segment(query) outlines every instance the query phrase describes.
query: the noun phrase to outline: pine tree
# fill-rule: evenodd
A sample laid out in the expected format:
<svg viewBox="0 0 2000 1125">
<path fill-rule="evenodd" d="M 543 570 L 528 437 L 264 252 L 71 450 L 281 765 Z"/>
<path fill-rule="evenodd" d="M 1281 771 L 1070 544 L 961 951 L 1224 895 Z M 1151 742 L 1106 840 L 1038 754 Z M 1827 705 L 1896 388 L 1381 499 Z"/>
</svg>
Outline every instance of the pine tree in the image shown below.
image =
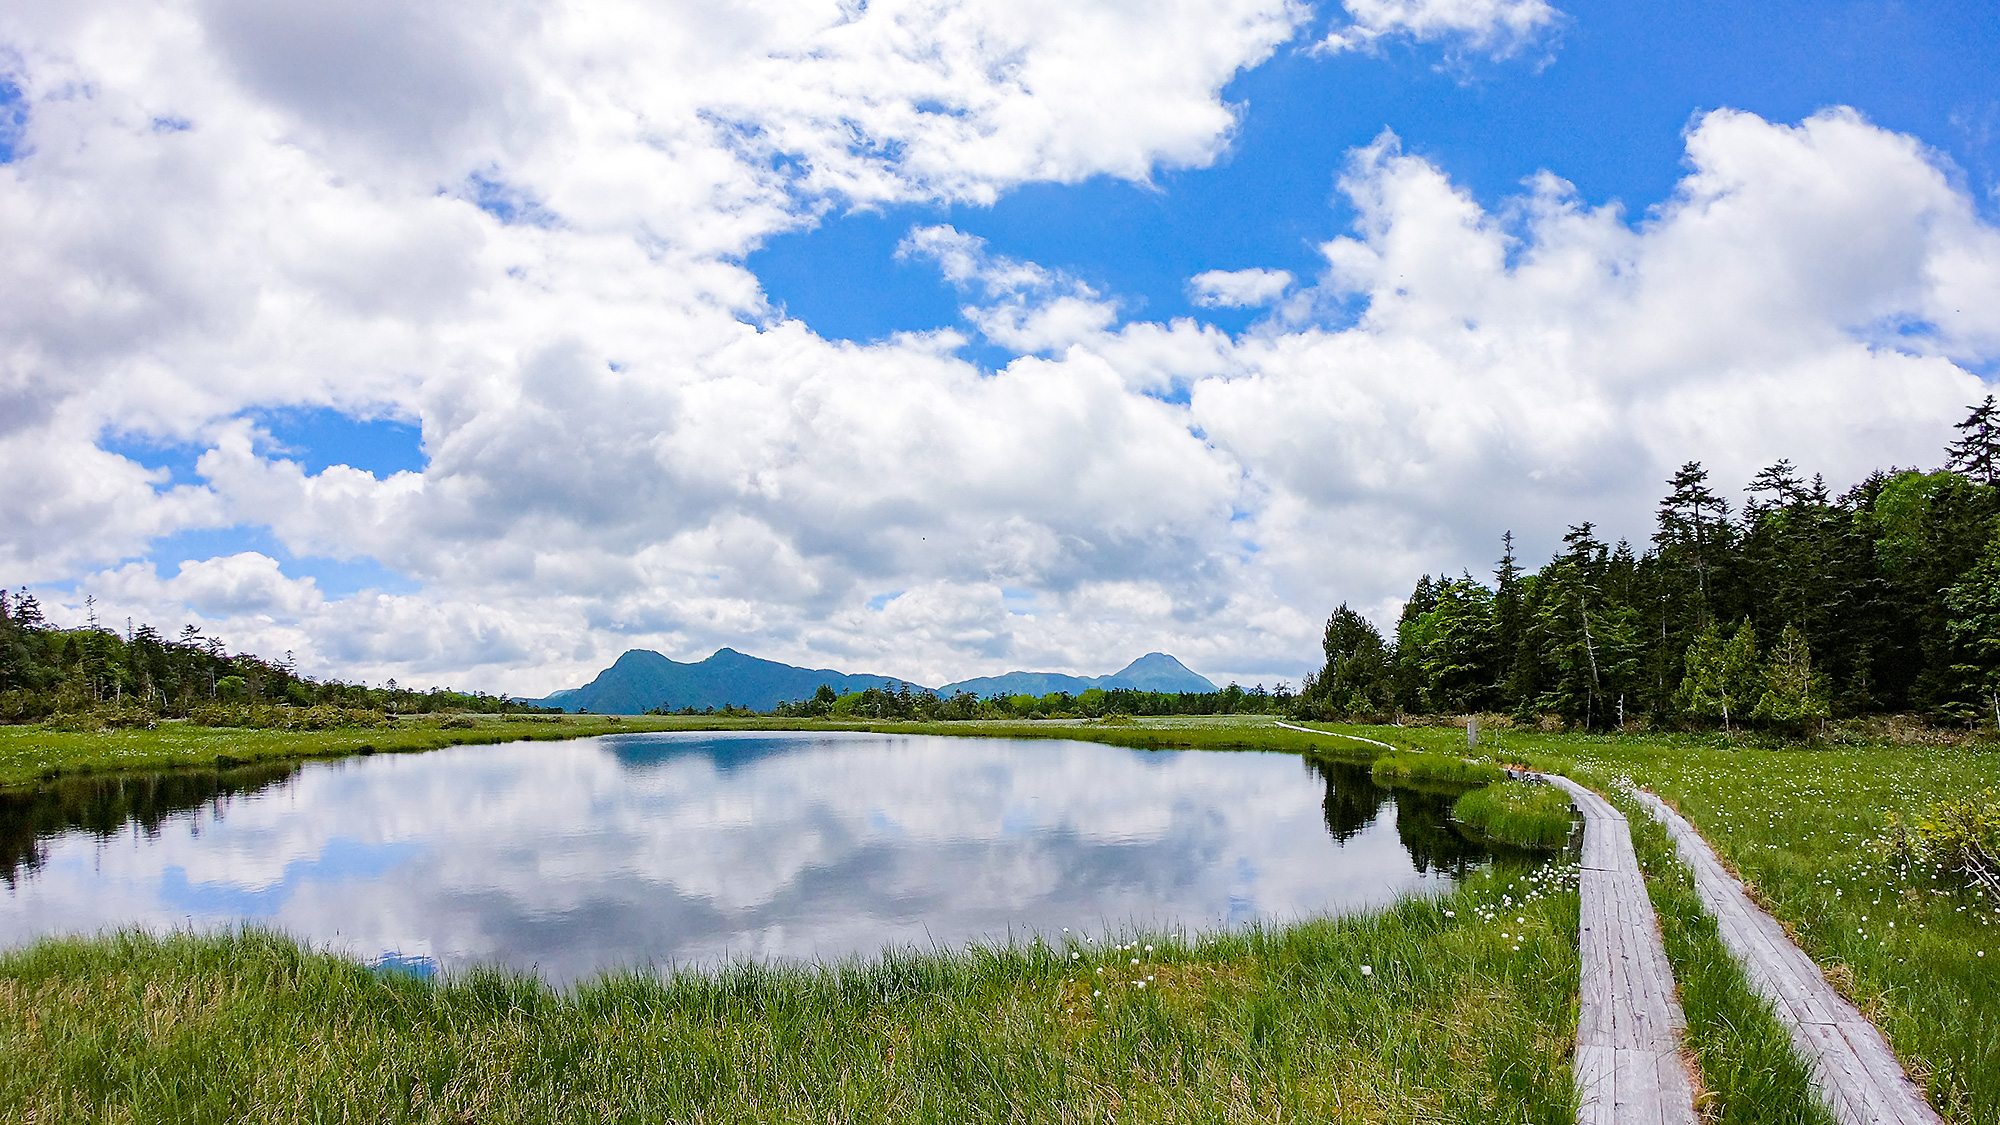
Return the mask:
<svg viewBox="0 0 2000 1125">
<path fill-rule="evenodd" d="M 1949 614 L 1947 629 L 1954 644 L 1956 660 L 1952 666 L 1965 694 L 1978 693 L 1982 711 L 1989 711 L 2000 728 L 2000 535 L 1996 535 L 1988 544 L 1978 563 L 1970 569 L 1946 592 L 1945 603 Z"/>
<path fill-rule="evenodd" d="M 1753 511 L 1764 506 L 1788 507 L 1805 499 L 1808 493 L 1797 474 L 1795 465 L 1788 459 L 1781 459 L 1772 465 L 1760 470 L 1744 490 L 1753 496 L 1750 505 Z M 1770 496 L 1770 501 L 1760 501 L 1756 498 L 1761 494 Z"/>
<path fill-rule="evenodd" d="M 1423 616 L 1436 608 L 1440 581 L 1434 582 L 1430 575 L 1424 574 L 1419 580 L 1399 614 L 1391 678 L 1392 697 L 1395 705 L 1402 709 L 1421 713 L 1429 710 L 1430 702 L 1423 695 L 1423 675 L 1415 659 L 1422 646 L 1416 639 L 1416 631 Z"/>
<path fill-rule="evenodd" d="M 1992 485 L 2000 482 L 2000 406 L 1996 406 L 1995 397 L 1989 393 L 1980 404 L 1972 408 L 1967 418 L 1954 426 L 1964 436 L 1948 445 L 1946 467 L 1980 484 Z"/>
<path fill-rule="evenodd" d="M 1705 619 L 1709 593 L 1709 574 L 1717 541 L 1729 518 L 1729 503 L 1707 487 L 1707 472 L 1699 462 L 1691 461 L 1684 464 L 1668 482 L 1671 491 L 1657 511 L 1658 526 L 1654 539 L 1663 557 L 1684 558 L 1696 573 L 1697 588 Z"/>
<path fill-rule="evenodd" d="M 1388 698 L 1389 650 L 1373 624 L 1343 603 L 1329 618 L 1322 638 L 1325 663 L 1301 691 L 1301 698 L 1315 713 L 1325 716 L 1373 713 L 1383 707 Z"/>
<path fill-rule="evenodd" d="M 1675 701 L 1684 715 L 1697 718 L 1723 720 L 1726 729 L 1729 711 L 1726 683 L 1723 674 L 1723 642 L 1717 626 L 1711 621 L 1697 635 L 1685 654 L 1685 674 Z"/>
<path fill-rule="evenodd" d="M 1764 688 L 1752 713 L 1754 720 L 1798 733 L 1805 733 L 1811 726 L 1829 716 L 1824 678 L 1813 671 L 1808 642 L 1800 629 L 1788 623 L 1774 647 L 1763 677 Z"/>
<path fill-rule="evenodd" d="M 1495 572 L 1497 587 L 1494 606 L 1494 616 L 1499 665 L 1497 686 L 1500 696 L 1514 706 L 1522 701 L 1523 671 L 1520 667 L 1521 651 L 1528 624 L 1522 568 L 1518 564 L 1514 548 L 1514 538 L 1510 530 L 1503 535 L 1503 555 Z"/>
</svg>

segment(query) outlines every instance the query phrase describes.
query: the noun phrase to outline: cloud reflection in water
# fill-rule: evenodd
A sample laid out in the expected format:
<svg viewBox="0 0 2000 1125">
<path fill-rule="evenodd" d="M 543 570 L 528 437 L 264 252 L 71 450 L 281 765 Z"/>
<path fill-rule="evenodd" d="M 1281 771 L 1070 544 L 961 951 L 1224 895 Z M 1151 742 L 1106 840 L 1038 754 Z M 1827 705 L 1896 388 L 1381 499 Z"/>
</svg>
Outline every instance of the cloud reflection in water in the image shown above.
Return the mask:
<svg viewBox="0 0 2000 1125">
<path fill-rule="evenodd" d="M 1140 751 L 1085 743 L 930 737 L 746 732 L 633 735 L 555 744 L 527 743 L 307 764 L 287 781 L 154 819 L 146 831 L 71 826 L 37 838 L 37 859 L 0 899 L 0 942 L 126 925 L 215 927 L 249 919 L 367 958 L 430 958 L 447 967 L 498 961 L 567 982 L 601 969 L 650 963 L 710 964 L 732 957 L 839 957 L 897 944 L 918 946 L 1133 924 L 1201 927 L 1367 909 L 1440 885 L 1478 856 L 1457 845 L 1420 797 L 1402 810 L 1359 769 L 1309 766 L 1286 754 Z"/>
</svg>

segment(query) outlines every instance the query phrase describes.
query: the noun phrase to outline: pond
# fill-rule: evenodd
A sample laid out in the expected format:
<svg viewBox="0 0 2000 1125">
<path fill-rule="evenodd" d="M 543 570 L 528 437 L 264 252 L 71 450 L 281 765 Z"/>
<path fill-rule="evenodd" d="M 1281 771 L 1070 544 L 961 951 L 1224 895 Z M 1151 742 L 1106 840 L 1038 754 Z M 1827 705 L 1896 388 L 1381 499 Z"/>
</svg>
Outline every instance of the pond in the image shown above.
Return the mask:
<svg viewBox="0 0 2000 1125">
<path fill-rule="evenodd" d="M 1412 894 L 1437 893 L 1491 856 L 1448 825 L 1449 796 L 1376 786 L 1366 768 L 1277 754 L 1136 750 L 1084 742 L 805 732 L 675 732 L 118 778 L 83 778 L 0 799 L 0 946 L 111 928 L 266 926 L 376 964 L 425 972 L 490 962 L 535 971 L 559 985 L 606 969 L 875 954 L 888 945 L 921 947 L 1131 929 L 1199 929 L 1371 910 Z"/>
</svg>

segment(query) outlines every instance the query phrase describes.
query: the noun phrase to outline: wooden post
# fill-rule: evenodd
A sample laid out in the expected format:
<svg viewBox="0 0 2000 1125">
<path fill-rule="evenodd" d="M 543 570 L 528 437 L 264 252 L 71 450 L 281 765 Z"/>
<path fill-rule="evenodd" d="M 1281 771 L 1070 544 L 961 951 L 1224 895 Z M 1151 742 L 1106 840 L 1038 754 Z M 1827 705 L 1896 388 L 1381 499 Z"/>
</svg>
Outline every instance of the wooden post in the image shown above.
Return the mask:
<svg viewBox="0 0 2000 1125">
<path fill-rule="evenodd" d="M 1477 715 L 1468 715 L 1467 720 L 1466 732 L 1467 736 L 1467 746 L 1469 751 L 1476 751 L 1479 739 L 1478 720 Z"/>
</svg>

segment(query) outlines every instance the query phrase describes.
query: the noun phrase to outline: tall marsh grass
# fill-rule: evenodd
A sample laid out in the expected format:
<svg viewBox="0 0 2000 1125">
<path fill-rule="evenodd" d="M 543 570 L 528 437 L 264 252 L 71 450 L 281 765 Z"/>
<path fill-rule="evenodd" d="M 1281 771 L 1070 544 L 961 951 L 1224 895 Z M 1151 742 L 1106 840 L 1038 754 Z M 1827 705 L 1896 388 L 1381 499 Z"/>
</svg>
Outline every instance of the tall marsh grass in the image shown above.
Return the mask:
<svg viewBox="0 0 2000 1125">
<path fill-rule="evenodd" d="M 1569 795 L 1556 786 L 1542 782 L 1507 779 L 1465 793 L 1453 804 L 1452 818 L 1485 837 L 1515 846 L 1534 849 L 1559 849 L 1567 845 L 1578 822 Z"/>
<path fill-rule="evenodd" d="M 1574 1030 L 1576 900 L 1572 872 L 1552 867 L 1477 876 L 1439 900 L 1411 900 L 1373 917 L 1268 927 L 1183 940 L 1167 933 L 947 952 L 903 952 L 832 967 L 740 964 L 712 972 L 609 976 L 564 993 L 519 975 L 475 971 L 438 981 L 373 971 L 265 932 L 48 941 L 0 957 L 0 1119 L 35 1121 L 227 1122 L 272 1120 L 737 1122 L 1390 1121 L 1565 1123 L 1574 1119 L 1568 1056 Z"/>
<path fill-rule="evenodd" d="M 1491 761 L 1469 760 L 1457 754 L 1398 750 L 1374 757 L 1372 770 L 1377 777 L 1392 780 L 1434 781 L 1475 786 L 1490 785 L 1505 779 L 1505 773 Z"/>
</svg>

